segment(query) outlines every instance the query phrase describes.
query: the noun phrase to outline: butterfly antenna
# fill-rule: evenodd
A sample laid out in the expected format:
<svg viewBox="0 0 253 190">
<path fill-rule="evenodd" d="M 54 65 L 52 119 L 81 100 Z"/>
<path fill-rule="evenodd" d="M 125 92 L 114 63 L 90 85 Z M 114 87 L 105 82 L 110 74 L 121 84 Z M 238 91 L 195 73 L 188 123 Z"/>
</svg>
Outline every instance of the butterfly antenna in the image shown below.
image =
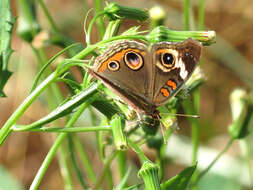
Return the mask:
<svg viewBox="0 0 253 190">
<path fill-rule="evenodd" d="M 196 118 L 200 118 L 200 116 L 198 115 L 191 115 L 185 114 L 171 113 L 158 113 L 162 115 L 162 114 L 165 115 L 170 115 L 174 116 L 187 117 Z"/>
</svg>

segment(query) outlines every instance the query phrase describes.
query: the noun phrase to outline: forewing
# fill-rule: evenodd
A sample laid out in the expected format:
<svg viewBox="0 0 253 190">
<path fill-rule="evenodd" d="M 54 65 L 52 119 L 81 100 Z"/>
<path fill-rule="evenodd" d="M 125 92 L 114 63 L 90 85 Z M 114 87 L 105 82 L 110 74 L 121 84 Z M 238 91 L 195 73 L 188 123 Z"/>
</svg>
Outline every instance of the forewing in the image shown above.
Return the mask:
<svg viewBox="0 0 253 190">
<path fill-rule="evenodd" d="M 153 45 L 151 52 L 153 56 L 153 64 L 155 64 L 155 76 L 152 101 L 155 106 L 160 106 L 166 104 L 172 96 L 173 96 L 179 91 L 182 86 L 189 78 L 193 72 L 200 58 L 202 46 L 199 42 L 190 38 L 180 43 L 174 43 L 164 42 L 158 43 Z"/>
</svg>

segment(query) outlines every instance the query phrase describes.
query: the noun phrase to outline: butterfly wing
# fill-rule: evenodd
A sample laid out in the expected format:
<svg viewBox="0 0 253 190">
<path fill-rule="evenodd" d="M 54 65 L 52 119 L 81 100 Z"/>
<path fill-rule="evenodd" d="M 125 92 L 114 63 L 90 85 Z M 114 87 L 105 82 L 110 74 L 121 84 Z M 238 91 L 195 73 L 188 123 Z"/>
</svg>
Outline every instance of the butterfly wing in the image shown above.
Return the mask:
<svg viewBox="0 0 253 190">
<path fill-rule="evenodd" d="M 122 41 L 112 45 L 108 50 L 101 55 L 95 59 L 94 67 L 89 71 L 94 77 L 99 79 L 108 87 L 123 99 L 127 103 L 131 106 L 138 111 L 143 112 L 147 112 L 151 109 L 151 105 L 152 97 L 149 78 L 152 77 L 152 67 L 150 59 L 150 54 L 147 48 L 144 44 L 133 41 Z"/>
<path fill-rule="evenodd" d="M 192 39 L 188 39 L 179 43 L 175 43 L 163 42 L 155 44 L 152 47 L 151 54 L 155 56 L 153 56 L 153 63 L 155 66 L 155 71 L 153 91 L 153 99 L 152 101 L 154 105 L 158 107 L 167 103 L 171 97 L 175 95 L 179 91 L 182 86 L 189 78 L 193 72 L 196 66 L 199 61 L 202 47 L 201 43 L 198 42 Z"/>
</svg>

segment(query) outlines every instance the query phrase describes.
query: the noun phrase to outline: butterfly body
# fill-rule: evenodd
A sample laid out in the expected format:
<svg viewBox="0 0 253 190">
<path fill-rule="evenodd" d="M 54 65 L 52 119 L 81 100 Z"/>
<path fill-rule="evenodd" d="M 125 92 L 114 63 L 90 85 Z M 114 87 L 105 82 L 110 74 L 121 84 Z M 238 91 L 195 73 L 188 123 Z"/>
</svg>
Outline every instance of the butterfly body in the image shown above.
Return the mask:
<svg viewBox="0 0 253 190">
<path fill-rule="evenodd" d="M 144 44 L 134 41 L 129 41 L 127 40 L 115 43 L 106 51 L 101 55 L 96 58 L 92 69 L 90 69 L 90 73 L 96 78 L 101 80 L 104 84 L 118 95 L 130 106 L 139 113 L 156 117 L 157 113 L 156 108 L 165 104 L 176 94 L 191 75 L 195 68 L 199 60 L 201 52 L 202 46 L 200 43 L 192 39 L 188 39 L 178 43 L 162 42 L 152 45 L 150 49 Z"/>
</svg>

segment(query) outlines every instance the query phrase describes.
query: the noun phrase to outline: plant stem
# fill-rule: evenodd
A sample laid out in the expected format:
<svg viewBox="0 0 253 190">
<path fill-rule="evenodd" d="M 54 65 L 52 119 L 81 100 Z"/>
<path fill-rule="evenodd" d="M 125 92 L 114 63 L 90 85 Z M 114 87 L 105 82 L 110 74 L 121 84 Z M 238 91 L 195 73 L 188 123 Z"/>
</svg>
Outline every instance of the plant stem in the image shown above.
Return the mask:
<svg viewBox="0 0 253 190">
<path fill-rule="evenodd" d="M 59 148 L 59 153 L 57 156 L 61 173 L 64 183 L 64 188 L 67 190 L 72 190 L 74 189 L 72 181 L 72 179 L 69 166 L 67 162 L 68 162 L 68 158 L 66 155 L 66 148 L 62 144 Z M 51 83 L 51 84 L 48 89 L 46 98 L 49 105 L 49 107 L 51 111 L 54 110 L 55 107 L 63 101 L 63 98 L 61 93 L 58 87 L 55 83 Z M 48 61 L 43 47 L 39 49 L 35 49 L 35 51 L 37 51 L 43 64 L 40 66 L 43 67 L 46 65 Z M 52 72 L 50 68 L 49 68 L 42 74 L 46 76 L 47 75 L 48 75 Z M 59 124 L 58 120 L 54 120 L 56 121 L 53 121 L 54 125 L 59 126 Z"/>
<path fill-rule="evenodd" d="M 86 37 L 86 41 L 87 45 L 90 45 L 91 43 L 91 38 L 90 40 L 92 28 L 94 24 L 99 17 L 103 16 L 105 12 L 103 11 L 98 13 L 97 13 L 95 17 L 91 18 L 93 19 L 91 20 L 89 25 L 88 28 Z"/>
<path fill-rule="evenodd" d="M 113 152 L 110 156 L 109 156 L 104 165 L 104 167 L 101 174 L 98 178 L 93 189 L 95 190 L 99 189 L 103 181 L 104 177 L 105 177 L 107 172 L 109 168 L 111 163 L 118 153 L 118 151 Z"/>
<path fill-rule="evenodd" d="M 74 188 L 72 180 L 70 171 L 70 167 L 68 163 L 68 153 L 66 152 L 64 147 L 62 146 L 60 146 L 59 149 L 59 153 L 58 160 L 61 174 L 64 182 L 64 186 L 65 190 L 74 190 Z"/>
<path fill-rule="evenodd" d="M 134 143 L 134 142 L 130 140 L 130 138 L 127 139 L 127 140 L 132 149 L 137 153 L 139 157 L 142 164 L 146 161 L 150 161 L 149 160 L 142 151 L 139 147 L 139 146 Z"/>
<path fill-rule="evenodd" d="M 73 138 L 75 138 L 74 134 L 73 136 L 69 134 L 67 136 L 68 142 L 68 146 L 71 159 L 71 160 L 73 167 L 73 168 L 80 183 L 83 190 L 87 190 L 88 189 L 86 184 L 85 179 L 80 169 L 79 169 L 75 154 L 73 153 L 75 152 L 73 144 Z"/>
<path fill-rule="evenodd" d="M 192 120 L 192 139 L 193 151 L 192 164 L 195 164 L 197 161 L 198 143 L 199 131 L 199 124 L 198 120 Z M 200 89 L 198 87 L 193 94 L 193 100 L 194 106 L 193 104 L 194 114 L 198 115 L 199 113 L 200 94 Z M 199 30 L 203 30 L 204 26 L 204 0 L 200 0 L 199 5 L 199 18 L 198 22 Z M 200 62 L 199 64 L 201 64 L 201 59 Z"/>
<path fill-rule="evenodd" d="M 190 0 L 184 0 L 184 30 L 189 30 L 189 26 L 190 14 L 190 8 L 191 8 L 190 4 Z"/>
<path fill-rule="evenodd" d="M 124 151 L 119 151 L 117 158 L 118 164 L 118 168 L 120 177 L 120 181 L 124 178 L 127 170 L 126 167 L 126 152 Z"/>
<path fill-rule="evenodd" d="M 57 33 L 58 31 L 59 33 L 59 31 L 53 19 L 44 3 L 43 0 L 38 0 L 39 3 L 42 9 L 42 10 L 44 13 L 50 24 L 52 30 Z"/>
<path fill-rule="evenodd" d="M 108 189 L 113 189 L 114 187 L 113 179 L 111 169 L 110 171 L 110 167 L 108 167 L 108 168 L 105 175 L 106 179 L 106 184 L 107 182 Z"/>
<path fill-rule="evenodd" d="M 204 5 L 204 0 L 199 0 L 199 4 L 198 15 L 198 28 L 199 30 L 203 30 L 204 28 L 204 11 L 205 11 L 204 7 L 205 3 Z"/>
<path fill-rule="evenodd" d="M 93 183 L 96 181 L 96 176 L 94 171 L 92 167 L 91 167 L 92 165 L 89 160 L 86 152 L 78 135 L 76 135 L 74 139 L 74 144 L 80 157 L 80 159 L 83 165 L 84 165 L 84 169 L 87 173 L 87 175 Z"/>
<path fill-rule="evenodd" d="M 44 175 L 56 152 L 63 141 L 66 137 L 67 135 L 66 131 L 65 133 L 61 133 L 57 138 L 52 146 L 43 162 L 38 171 L 29 189 L 30 190 L 36 190 L 38 187 Z M 93 100 L 89 99 L 89 100 L 85 102 L 81 105 L 76 113 L 70 119 L 66 125 L 66 128 L 73 126 L 73 125 L 77 120 L 83 112 L 87 107 Z M 89 93 L 92 93 L 97 87 L 97 85 L 96 85 L 91 89 L 90 89 Z M 36 92 L 36 89 L 35 90 Z"/>
<path fill-rule="evenodd" d="M 231 138 L 224 148 L 215 158 L 209 165 L 209 166 L 200 173 L 196 182 L 194 183 L 197 183 L 213 166 L 225 152 L 229 149 L 232 144 L 233 144 L 234 140 L 235 139 Z"/>
<path fill-rule="evenodd" d="M 100 36 L 100 39 L 102 39 L 104 35 L 105 31 L 105 29 L 104 22 L 102 17 L 98 17 L 96 22 L 98 27 L 98 31 Z M 94 0 L 95 11 L 97 15 L 99 12 L 102 12 L 102 0 Z"/>
<path fill-rule="evenodd" d="M 13 131 L 20 132 L 28 131 L 39 132 L 49 132 L 60 133 L 65 132 L 72 133 L 87 132 L 104 131 L 111 131 L 111 130 L 110 126 L 99 126 L 93 127 L 95 126 L 89 127 L 72 127 L 68 128 L 50 127 L 43 127 L 36 129 L 36 128 L 28 130 L 26 130 L 26 128 L 27 126 L 18 125 L 14 127 L 12 127 Z M 24 126 L 24 131 L 23 129 Z"/>
<path fill-rule="evenodd" d="M 0 132 L 0 145 L 2 144 L 8 135 L 11 131 L 11 128 L 22 115 L 25 111 L 31 104 L 40 94 L 46 88 L 57 78 L 57 76 L 55 72 L 54 72 L 46 78 L 29 96 L 25 99 L 17 109 L 10 117 L 1 129 Z"/>
<path fill-rule="evenodd" d="M 199 123 L 197 119 L 191 119 L 192 127 L 192 144 L 193 148 L 192 155 L 192 164 L 196 164 L 197 160 L 198 147 L 199 143 Z M 196 90 L 193 94 L 193 109 L 194 115 L 198 115 L 199 113 L 199 105 L 200 95 L 200 91 L 201 90 L 197 89 Z"/>
<path fill-rule="evenodd" d="M 65 67 L 67 68 L 63 69 L 59 72 L 54 72 L 51 74 L 35 89 L 34 90 L 21 104 L 9 118 L 5 124 L 3 126 L 0 131 L 0 145 L 2 145 L 2 144 L 7 137 L 11 132 L 11 128 L 17 121 L 22 115 L 26 110 L 39 95 L 53 82 L 57 79 L 57 77 L 64 73 L 69 68 Z M 82 51 L 73 57 L 73 59 L 80 59 L 88 55 L 98 47 L 95 45 L 93 45 L 86 48 Z M 98 45 L 100 44 L 99 42 Z"/>
</svg>

